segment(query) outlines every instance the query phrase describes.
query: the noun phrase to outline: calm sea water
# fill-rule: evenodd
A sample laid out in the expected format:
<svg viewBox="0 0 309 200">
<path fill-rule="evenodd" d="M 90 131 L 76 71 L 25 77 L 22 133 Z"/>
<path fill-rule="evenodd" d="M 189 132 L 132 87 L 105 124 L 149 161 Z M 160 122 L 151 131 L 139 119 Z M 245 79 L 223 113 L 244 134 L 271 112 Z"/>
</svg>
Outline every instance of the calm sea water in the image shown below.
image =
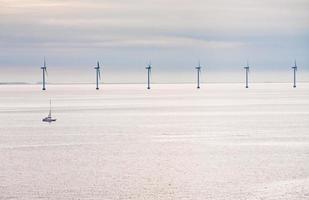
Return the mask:
<svg viewBox="0 0 309 200">
<path fill-rule="evenodd" d="M 49 85 L 47 91 L 41 91 L 39 85 L 30 85 L 0 86 L 0 199 L 148 199 L 191 199 L 223 199 L 309 199 L 309 83 L 302 83 L 294 90 L 290 84 L 252 84 L 250 89 L 245 89 L 242 84 L 213 84 L 203 85 L 201 90 L 195 90 L 195 85 L 187 84 L 163 84 L 153 85 L 152 91 L 147 91 L 144 85 L 102 85 L 100 91 L 94 91 L 94 85 Z M 57 122 L 50 124 L 41 121 L 48 113 L 50 99 L 52 99 L 53 117 L 57 118 Z"/>
</svg>

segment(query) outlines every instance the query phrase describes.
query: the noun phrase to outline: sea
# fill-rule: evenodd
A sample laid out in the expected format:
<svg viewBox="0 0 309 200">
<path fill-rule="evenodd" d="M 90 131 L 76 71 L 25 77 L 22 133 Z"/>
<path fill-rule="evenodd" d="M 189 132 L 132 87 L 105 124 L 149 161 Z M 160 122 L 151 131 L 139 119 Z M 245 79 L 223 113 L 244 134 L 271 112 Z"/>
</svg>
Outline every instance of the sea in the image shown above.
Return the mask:
<svg viewBox="0 0 309 200">
<path fill-rule="evenodd" d="M 291 83 L 254 83 L 246 90 L 243 83 L 220 83 L 202 84 L 201 89 L 196 89 L 196 84 L 153 84 L 151 90 L 147 90 L 145 84 L 102 84 L 97 92 L 94 84 L 79 84 L 47 85 L 47 91 L 42 91 L 40 85 L 0 85 L 0 200 L 14 199 L 29 200 L 41 199 L 64 200 L 136 200 L 227 200 L 231 199 L 244 200 L 309 200 L 309 83 L 304 82 L 293 88 Z M 49 112 L 51 99 L 51 115 L 58 121 L 50 123 L 42 122 Z"/>
</svg>

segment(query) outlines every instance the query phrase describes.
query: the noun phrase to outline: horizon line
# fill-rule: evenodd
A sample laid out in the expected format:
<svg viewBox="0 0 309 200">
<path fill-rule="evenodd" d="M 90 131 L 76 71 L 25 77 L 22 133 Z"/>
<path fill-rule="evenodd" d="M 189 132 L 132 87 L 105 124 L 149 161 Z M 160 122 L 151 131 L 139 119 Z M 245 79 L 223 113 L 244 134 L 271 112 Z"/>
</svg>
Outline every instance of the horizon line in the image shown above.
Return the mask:
<svg viewBox="0 0 309 200">
<path fill-rule="evenodd" d="M 82 82 L 60 82 L 58 83 L 47 83 L 47 85 L 92 85 L 96 83 Z M 0 82 L 0 85 L 40 85 L 43 83 L 20 82 Z M 148 84 L 144 82 L 111 82 L 105 83 L 107 82 L 101 82 L 100 84 L 106 85 L 121 84 Z M 196 84 L 196 82 L 154 82 L 151 84 Z M 224 84 L 228 83 L 232 84 L 241 83 L 245 83 L 243 82 L 235 82 L 232 81 L 228 82 L 201 82 L 201 84 Z M 282 81 L 273 82 L 271 81 L 253 81 L 255 82 L 250 82 L 251 84 L 260 83 L 290 83 L 292 82 Z M 297 81 L 300 83 L 309 83 L 309 81 Z"/>
</svg>

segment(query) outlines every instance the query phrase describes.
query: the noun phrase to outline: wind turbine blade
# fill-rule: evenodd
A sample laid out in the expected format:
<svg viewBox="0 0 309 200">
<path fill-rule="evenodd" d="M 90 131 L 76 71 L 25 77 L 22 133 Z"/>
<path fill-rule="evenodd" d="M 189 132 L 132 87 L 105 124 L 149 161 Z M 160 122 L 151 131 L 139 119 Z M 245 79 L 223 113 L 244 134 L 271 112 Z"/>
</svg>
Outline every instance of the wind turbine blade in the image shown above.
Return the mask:
<svg viewBox="0 0 309 200">
<path fill-rule="evenodd" d="M 46 68 L 44 68 L 44 70 L 46 74 L 47 77 L 48 75 L 48 73 Z"/>
<path fill-rule="evenodd" d="M 101 79 L 100 68 L 99 70 L 98 68 L 98 74 L 100 81 Z"/>
</svg>

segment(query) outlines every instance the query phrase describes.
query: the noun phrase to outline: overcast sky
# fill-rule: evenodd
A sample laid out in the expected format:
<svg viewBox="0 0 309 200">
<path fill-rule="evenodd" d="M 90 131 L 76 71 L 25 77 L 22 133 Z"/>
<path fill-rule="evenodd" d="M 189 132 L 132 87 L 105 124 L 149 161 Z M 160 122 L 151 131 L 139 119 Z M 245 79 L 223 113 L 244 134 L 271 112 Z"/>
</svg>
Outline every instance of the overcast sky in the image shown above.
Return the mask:
<svg viewBox="0 0 309 200">
<path fill-rule="evenodd" d="M 303 0 L 0 0 L 0 82 L 14 81 L 33 82 L 40 81 L 40 68 L 46 55 L 50 82 L 93 82 L 95 73 L 93 67 L 99 59 L 103 66 L 103 78 L 105 82 L 143 82 L 146 77 L 145 67 L 150 59 L 153 64 L 153 78 L 158 82 L 187 82 L 194 81 L 195 76 L 194 69 L 200 59 L 203 66 L 203 77 L 209 81 L 243 81 L 243 67 L 248 59 L 252 68 L 251 73 L 257 81 L 289 81 L 291 77 L 291 67 L 296 58 L 298 60 L 300 79 L 309 81 L 308 73 L 309 69 L 309 0 Z"/>
</svg>

